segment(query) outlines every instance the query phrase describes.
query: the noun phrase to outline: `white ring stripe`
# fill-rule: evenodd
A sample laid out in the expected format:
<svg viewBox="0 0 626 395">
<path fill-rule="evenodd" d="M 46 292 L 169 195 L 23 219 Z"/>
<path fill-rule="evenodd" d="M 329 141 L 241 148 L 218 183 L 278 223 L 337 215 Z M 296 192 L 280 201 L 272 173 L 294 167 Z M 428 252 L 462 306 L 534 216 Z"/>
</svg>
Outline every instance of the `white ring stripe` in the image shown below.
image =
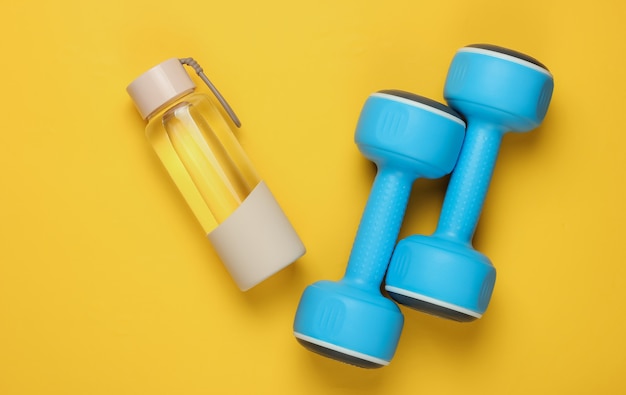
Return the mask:
<svg viewBox="0 0 626 395">
<path fill-rule="evenodd" d="M 469 47 L 465 47 L 458 50 L 458 52 L 468 52 L 480 54 L 497 58 L 516 63 L 543 73 L 548 75 L 552 78 L 552 74 L 546 69 L 526 60 L 510 55 L 499 52 L 481 48 Z"/>
<path fill-rule="evenodd" d="M 305 341 L 327 348 L 334 351 L 374 363 L 385 366 L 389 364 L 389 361 L 388 361 L 358 352 L 323 341 L 294 331 L 294 336 Z"/>
<path fill-rule="evenodd" d="M 425 110 L 447 118 L 460 124 L 464 127 L 467 125 L 460 119 L 446 112 L 425 104 L 401 97 L 384 93 L 378 92 L 370 95 L 370 97 L 378 97 L 386 99 L 391 100 L 405 104 Z"/>
<path fill-rule="evenodd" d="M 409 297 L 426 302 L 439 306 L 452 310 L 456 311 L 472 316 L 476 318 L 481 318 L 482 314 L 476 312 L 453 304 L 441 301 L 437 299 L 413 292 L 392 286 L 385 286 L 385 289 L 390 292 Z"/>
</svg>

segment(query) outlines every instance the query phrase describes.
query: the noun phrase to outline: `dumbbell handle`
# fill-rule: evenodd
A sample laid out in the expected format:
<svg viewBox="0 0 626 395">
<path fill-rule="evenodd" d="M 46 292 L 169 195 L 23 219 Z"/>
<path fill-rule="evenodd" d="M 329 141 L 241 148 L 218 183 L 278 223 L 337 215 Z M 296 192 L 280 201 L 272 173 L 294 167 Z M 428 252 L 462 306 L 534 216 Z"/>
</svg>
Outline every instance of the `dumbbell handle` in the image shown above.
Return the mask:
<svg viewBox="0 0 626 395">
<path fill-rule="evenodd" d="M 455 168 L 451 176 L 445 197 L 439 221 L 435 235 L 465 243 L 470 243 L 476 228 L 494 169 L 501 141 L 504 131 L 499 127 L 477 122 L 469 122 L 464 142 Z"/>
<path fill-rule="evenodd" d="M 416 176 L 396 169 L 383 167 L 378 170 L 357 232 L 343 281 L 347 282 L 366 288 L 378 290 L 385 273 L 395 245 L 406 209 L 411 189 Z"/>
</svg>

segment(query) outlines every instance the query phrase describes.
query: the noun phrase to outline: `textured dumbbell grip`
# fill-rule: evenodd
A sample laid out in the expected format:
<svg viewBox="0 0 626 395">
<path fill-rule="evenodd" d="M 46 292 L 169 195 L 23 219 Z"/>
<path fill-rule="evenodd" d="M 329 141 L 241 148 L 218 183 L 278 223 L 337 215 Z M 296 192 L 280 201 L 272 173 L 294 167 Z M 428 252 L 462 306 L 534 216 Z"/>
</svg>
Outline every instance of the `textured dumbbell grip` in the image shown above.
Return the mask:
<svg viewBox="0 0 626 395">
<path fill-rule="evenodd" d="M 354 242 L 345 275 L 344 280 L 368 288 L 378 289 L 381 283 L 391 257 L 399 232 L 405 212 L 411 189 L 415 177 L 404 172 L 392 169 L 382 168 L 378 172 L 374 181 Z"/>
<path fill-rule="evenodd" d="M 503 132 L 500 128 L 470 122 L 457 164 L 451 176 L 444 201 L 438 226 L 436 231 L 437 235 L 465 243 L 470 243 L 478 222 L 496 162 Z"/>
</svg>

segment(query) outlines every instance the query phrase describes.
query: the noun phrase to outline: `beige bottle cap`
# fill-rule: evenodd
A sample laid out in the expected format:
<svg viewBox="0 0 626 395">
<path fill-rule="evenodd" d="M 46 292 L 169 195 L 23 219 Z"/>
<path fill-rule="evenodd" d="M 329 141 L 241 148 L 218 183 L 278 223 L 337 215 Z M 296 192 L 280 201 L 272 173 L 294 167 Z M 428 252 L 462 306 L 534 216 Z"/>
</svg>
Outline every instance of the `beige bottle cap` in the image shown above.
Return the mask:
<svg viewBox="0 0 626 395">
<path fill-rule="evenodd" d="M 184 68 L 179 59 L 174 58 L 163 62 L 155 66 L 141 75 L 128 85 L 127 90 L 135 104 L 143 119 L 147 119 L 158 110 L 165 105 L 178 98 L 193 91 L 196 86 Z"/>
</svg>

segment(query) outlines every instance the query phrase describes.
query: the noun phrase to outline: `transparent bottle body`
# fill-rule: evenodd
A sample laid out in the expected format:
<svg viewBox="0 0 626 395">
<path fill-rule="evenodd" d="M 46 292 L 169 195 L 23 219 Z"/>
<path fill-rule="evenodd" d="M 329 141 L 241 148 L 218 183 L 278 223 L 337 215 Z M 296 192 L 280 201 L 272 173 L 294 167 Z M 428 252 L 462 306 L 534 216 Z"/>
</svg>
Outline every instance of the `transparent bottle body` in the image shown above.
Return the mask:
<svg viewBox="0 0 626 395">
<path fill-rule="evenodd" d="M 208 234 L 233 213 L 250 193 L 259 184 L 260 179 L 254 167 L 228 125 L 215 106 L 206 95 L 193 93 L 177 100 L 151 118 L 146 129 L 146 134 L 149 141 L 204 230 Z"/>
</svg>

